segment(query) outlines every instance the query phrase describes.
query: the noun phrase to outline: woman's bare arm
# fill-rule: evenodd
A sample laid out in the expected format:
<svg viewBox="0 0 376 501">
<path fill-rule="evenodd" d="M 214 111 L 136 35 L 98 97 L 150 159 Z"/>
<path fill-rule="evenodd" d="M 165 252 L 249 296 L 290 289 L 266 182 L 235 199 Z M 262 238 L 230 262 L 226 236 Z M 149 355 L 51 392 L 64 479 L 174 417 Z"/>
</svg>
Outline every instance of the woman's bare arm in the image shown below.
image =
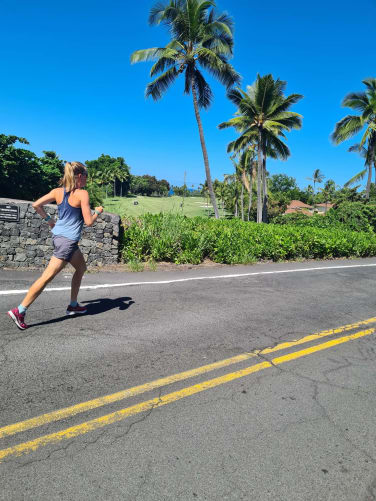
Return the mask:
<svg viewBox="0 0 376 501">
<path fill-rule="evenodd" d="M 85 190 L 80 190 L 79 195 L 81 203 L 81 208 L 85 224 L 88 226 L 92 226 L 98 217 L 99 214 L 96 212 L 92 215 L 91 211 L 88 192 Z M 103 212 L 103 208 L 101 207 L 97 207 L 94 209 L 100 213 Z"/>
<path fill-rule="evenodd" d="M 33 203 L 32 206 L 39 215 L 44 219 L 48 216 L 46 212 L 44 211 L 43 207 L 44 205 L 52 202 L 56 202 L 56 189 L 53 189 L 51 192 L 45 195 Z M 48 223 L 51 228 L 55 225 L 55 221 L 51 218 L 48 222 Z"/>
</svg>

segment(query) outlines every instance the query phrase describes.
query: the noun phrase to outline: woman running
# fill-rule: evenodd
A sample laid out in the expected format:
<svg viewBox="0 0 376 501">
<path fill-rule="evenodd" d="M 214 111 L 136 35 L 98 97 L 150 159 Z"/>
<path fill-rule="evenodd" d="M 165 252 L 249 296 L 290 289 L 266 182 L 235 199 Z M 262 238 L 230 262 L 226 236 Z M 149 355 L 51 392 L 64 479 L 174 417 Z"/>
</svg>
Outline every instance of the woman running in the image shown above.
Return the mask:
<svg viewBox="0 0 376 501">
<path fill-rule="evenodd" d="M 48 224 L 52 230 L 53 236 L 53 254 L 47 267 L 42 275 L 30 288 L 24 299 L 18 307 L 7 312 L 9 316 L 22 331 L 29 327 L 25 324 L 25 315 L 28 308 L 42 292 L 46 286 L 69 262 L 75 269 L 72 279 L 71 288 L 71 301 L 67 308 L 66 315 L 82 314 L 87 312 L 86 308 L 79 305 L 77 300 L 82 278 L 86 270 L 86 263 L 78 246 L 84 222 L 88 227 L 92 225 L 103 211 L 103 207 L 96 207 L 94 215 L 91 212 L 88 192 L 84 189 L 87 179 L 87 169 L 81 162 L 67 162 L 65 166 L 64 175 L 59 187 L 53 190 L 33 203 L 33 207 L 36 211 Z M 56 222 L 44 211 L 43 205 L 56 201 L 58 208 L 58 221 Z"/>
</svg>

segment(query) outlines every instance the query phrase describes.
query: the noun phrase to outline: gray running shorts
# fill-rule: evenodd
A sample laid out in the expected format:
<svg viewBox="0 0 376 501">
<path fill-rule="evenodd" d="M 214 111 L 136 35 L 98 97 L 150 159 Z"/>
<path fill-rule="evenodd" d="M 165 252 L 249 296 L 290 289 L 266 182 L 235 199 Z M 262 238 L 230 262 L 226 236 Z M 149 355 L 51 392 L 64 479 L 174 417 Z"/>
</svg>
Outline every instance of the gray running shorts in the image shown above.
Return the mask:
<svg viewBox="0 0 376 501">
<path fill-rule="evenodd" d="M 70 262 L 71 259 L 74 253 L 78 248 L 78 242 L 69 239 L 63 236 L 59 235 L 55 235 L 53 238 L 53 248 L 54 246 L 53 256 L 57 258 L 65 261 Z"/>
</svg>

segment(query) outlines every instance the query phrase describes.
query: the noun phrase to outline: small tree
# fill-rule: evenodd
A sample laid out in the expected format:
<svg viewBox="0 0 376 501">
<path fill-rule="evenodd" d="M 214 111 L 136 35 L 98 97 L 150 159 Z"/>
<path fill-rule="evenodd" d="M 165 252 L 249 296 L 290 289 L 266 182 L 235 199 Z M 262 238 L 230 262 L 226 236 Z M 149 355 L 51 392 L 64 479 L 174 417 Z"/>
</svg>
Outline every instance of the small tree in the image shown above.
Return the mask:
<svg viewBox="0 0 376 501">
<path fill-rule="evenodd" d="M 366 146 L 366 167 L 368 171 L 368 176 L 366 188 L 366 199 L 369 199 L 372 174 L 372 166 L 374 166 L 376 171 L 376 78 L 369 78 L 362 81 L 366 88 L 365 92 L 354 92 L 349 94 L 343 99 L 342 106 L 348 107 L 361 113 L 358 115 L 348 115 L 337 123 L 331 137 L 334 143 L 338 144 L 354 136 L 365 129 L 363 136 L 359 144 L 359 150 Z"/>
</svg>

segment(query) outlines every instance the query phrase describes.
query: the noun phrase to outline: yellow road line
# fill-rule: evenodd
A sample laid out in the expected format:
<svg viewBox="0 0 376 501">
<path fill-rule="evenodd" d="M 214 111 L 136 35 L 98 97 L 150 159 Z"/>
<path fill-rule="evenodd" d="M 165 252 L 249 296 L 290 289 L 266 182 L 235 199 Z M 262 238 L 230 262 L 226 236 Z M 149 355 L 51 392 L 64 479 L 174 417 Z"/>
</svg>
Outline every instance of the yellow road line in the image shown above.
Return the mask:
<svg viewBox="0 0 376 501">
<path fill-rule="evenodd" d="M 242 354 L 210 364 L 162 378 L 137 386 L 68 407 L 38 416 L 24 421 L 9 425 L 0 428 L 0 439 L 21 432 L 53 422 L 57 421 L 97 408 L 158 388 L 203 374 L 218 369 L 247 360 L 256 356 L 271 353 L 293 347 L 328 336 L 351 330 L 370 323 L 376 322 L 376 316 L 368 319 L 336 328 L 309 335 L 294 341 L 281 343 L 273 347 Z"/>
<path fill-rule="evenodd" d="M 168 394 L 159 398 L 155 398 L 80 424 L 15 446 L 0 450 L 0 462 L 5 458 L 12 455 L 18 456 L 36 450 L 41 447 L 79 436 L 122 420 L 128 417 L 148 410 L 166 405 L 184 398 L 204 391 L 240 378 L 267 368 L 294 360 L 332 347 L 353 340 L 372 334 L 376 329 L 372 328 L 339 338 L 311 347 L 279 357 L 275 358 L 270 362 L 266 361 L 226 375 L 209 380 L 203 382 Z"/>
</svg>

